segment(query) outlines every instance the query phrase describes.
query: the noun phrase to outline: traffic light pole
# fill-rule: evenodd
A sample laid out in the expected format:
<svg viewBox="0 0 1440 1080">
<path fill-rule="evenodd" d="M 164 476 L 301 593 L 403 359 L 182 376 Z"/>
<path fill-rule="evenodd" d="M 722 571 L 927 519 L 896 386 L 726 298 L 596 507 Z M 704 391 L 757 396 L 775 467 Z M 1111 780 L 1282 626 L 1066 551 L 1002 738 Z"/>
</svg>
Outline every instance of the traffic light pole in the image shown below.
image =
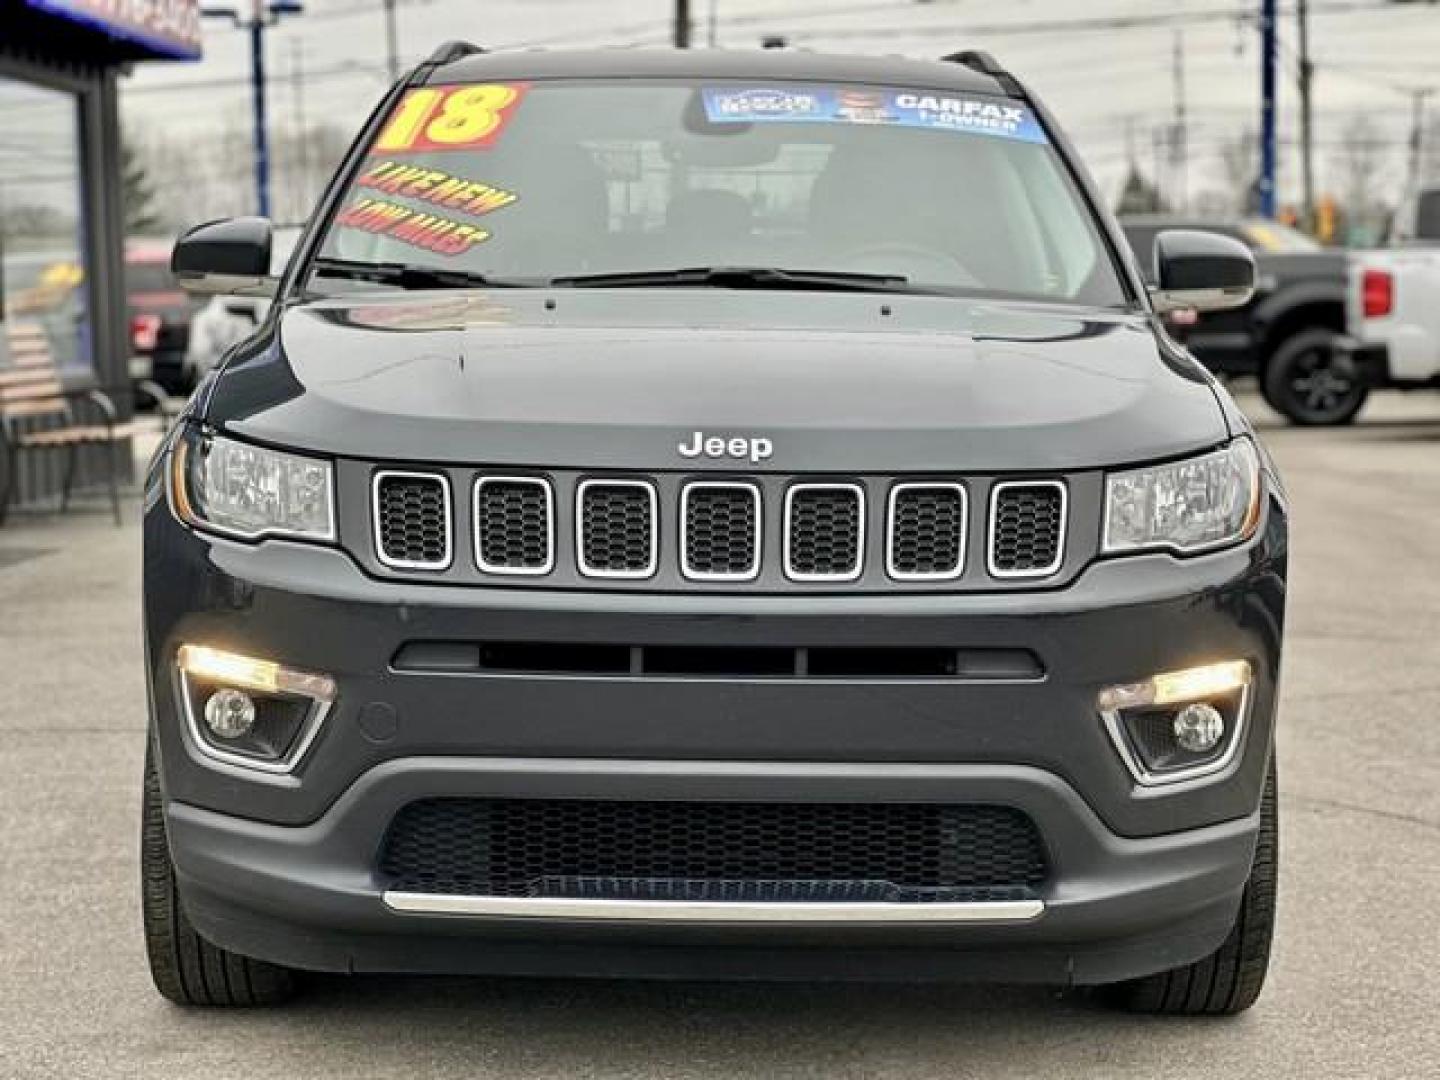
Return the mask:
<svg viewBox="0 0 1440 1080">
<path fill-rule="evenodd" d="M 257 209 L 260 216 L 269 218 L 271 210 L 270 171 L 264 40 L 264 31 L 284 16 L 303 13 L 303 5 L 297 0 L 252 0 L 250 19 L 244 19 L 235 7 L 201 7 L 201 16 L 227 19 L 235 27 L 248 31 L 251 54 L 252 105 L 254 124 L 253 138 Z"/>
<path fill-rule="evenodd" d="M 1262 45 L 1261 162 L 1259 185 L 1259 212 L 1264 218 L 1273 219 L 1276 213 L 1276 104 L 1278 47 L 1277 36 L 1277 0 L 1262 0 L 1260 23 Z"/>
</svg>

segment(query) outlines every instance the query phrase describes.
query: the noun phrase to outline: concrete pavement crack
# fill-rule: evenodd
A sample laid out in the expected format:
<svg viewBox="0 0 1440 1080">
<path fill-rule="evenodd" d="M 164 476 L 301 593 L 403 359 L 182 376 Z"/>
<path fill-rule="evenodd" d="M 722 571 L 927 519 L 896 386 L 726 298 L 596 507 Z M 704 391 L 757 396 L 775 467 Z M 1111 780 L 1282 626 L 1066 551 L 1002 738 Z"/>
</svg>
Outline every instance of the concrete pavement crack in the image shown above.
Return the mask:
<svg viewBox="0 0 1440 1080">
<path fill-rule="evenodd" d="M 1428 830 L 1440 831 L 1440 823 L 1417 816 L 1403 813 L 1358 805 L 1339 800 L 1282 791 L 1282 799 L 1315 807 L 1341 810 L 1419 826 Z"/>
</svg>

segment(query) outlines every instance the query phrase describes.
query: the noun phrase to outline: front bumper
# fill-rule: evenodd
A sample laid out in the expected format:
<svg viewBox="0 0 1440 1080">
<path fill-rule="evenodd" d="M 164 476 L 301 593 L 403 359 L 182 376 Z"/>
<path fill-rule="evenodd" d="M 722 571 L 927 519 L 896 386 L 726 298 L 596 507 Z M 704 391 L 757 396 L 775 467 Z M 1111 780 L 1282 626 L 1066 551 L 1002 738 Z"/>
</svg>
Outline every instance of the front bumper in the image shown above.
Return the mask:
<svg viewBox="0 0 1440 1080">
<path fill-rule="evenodd" d="M 146 623 L 153 721 L 176 871 L 190 916 L 205 937 L 241 953 L 312 969 L 619 974 L 945 976 L 1098 983 L 1174 966 L 1213 951 L 1230 927 L 1248 873 L 1271 746 L 1284 602 L 1284 508 L 1273 498 L 1260 536 L 1241 549 L 1184 561 L 1160 555 L 1097 563 L 1063 591 L 960 596 L 750 597 L 571 593 L 439 587 L 373 580 L 338 550 L 270 542 L 253 547 L 197 535 L 176 523 L 158 498 L 146 515 Z M 1038 913 L 918 922 L 875 910 L 834 923 L 792 918 L 595 918 L 571 909 L 545 917 L 405 910 L 376 867 L 387 825 L 406 803 L 434 796 L 649 800 L 998 803 L 1024 810 L 1038 826 L 1052 863 Z M 717 645 L 927 645 L 1029 649 L 1043 661 L 1044 679 L 1016 681 L 728 679 L 413 674 L 394 671 L 391 661 L 405 643 L 483 639 Z M 340 697 L 294 776 L 255 775 L 205 758 L 178 717 L 174 653 L 186 641 L 272 658 L 335 678 Z M 1243 744 L 1231 768 L 1208 781 L 1161 793 L 1136 786 L 1111 744 L 1094 706 L 1099 688 L 1221 658 L 1249 659 L 1256 679 Z"/>
</svg>

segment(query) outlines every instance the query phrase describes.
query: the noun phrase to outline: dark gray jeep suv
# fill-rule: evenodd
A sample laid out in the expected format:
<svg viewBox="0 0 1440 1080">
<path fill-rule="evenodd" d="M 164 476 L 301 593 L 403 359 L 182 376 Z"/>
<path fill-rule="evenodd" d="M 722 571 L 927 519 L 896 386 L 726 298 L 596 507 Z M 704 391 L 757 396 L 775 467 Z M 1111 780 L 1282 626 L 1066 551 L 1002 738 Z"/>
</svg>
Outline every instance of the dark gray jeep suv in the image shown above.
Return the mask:
<svg viewBox="0 0 1440 1080">
<path fill-rule="evenodd" d="M 1249 254 L 1229 239 L 1179 232 L 1159 236 L 1149 295 L 1117 229 L 1044 107 L 989 56 L 966 52 L 939 63 L 774 53 L 485 53 L 451 44 L 397 85 L 365 126 L 280 281 L 269 280 L 269 224 L 246 218 L 199 227 L 176 246 L 174 271 L 194 291 L 274 294 L 272 313 L 208 378 L 157 456 L 146 487 L 145 620 L 151 713 L 143 832 L 144 912 L 151 965 L 161 993 L 183 1004 L 263 1004 L 289 994 L 297 971 L 539 973 L 603 976 L 965 978 L 1102 986 L 1133 1009 L 1233 1013 L 1254 1002 L 1268 961 L 1276 876 L 1273 729 L 1285 593 L 1286 507 L 1270 463 L 1225 391 L 1160 329 L 1158 311 L 1243 303 L 1254 280 Z"/>
</svg>

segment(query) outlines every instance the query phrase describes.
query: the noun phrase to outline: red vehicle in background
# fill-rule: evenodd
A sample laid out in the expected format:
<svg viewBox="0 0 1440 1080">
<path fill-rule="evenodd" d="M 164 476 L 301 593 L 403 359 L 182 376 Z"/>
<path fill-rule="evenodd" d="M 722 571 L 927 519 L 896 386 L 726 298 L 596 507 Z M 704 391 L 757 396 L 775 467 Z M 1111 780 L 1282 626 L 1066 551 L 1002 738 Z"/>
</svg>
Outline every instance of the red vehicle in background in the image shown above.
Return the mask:
<svg viewBox="0 0 1440 1080">
<path fill-rule="evenodd" d="M 171 244 L 167 241 L 131 241 L 127 247 L 125 259 L 126 289 L 131 347 L 131 377 L 137 384 L 150 379 L 168 394 L 178 396 L 189 394 L 191 379 L 186 363 L 191 321 L 196 305 L 176 284 L 169 270 Z"/>
</svg>

